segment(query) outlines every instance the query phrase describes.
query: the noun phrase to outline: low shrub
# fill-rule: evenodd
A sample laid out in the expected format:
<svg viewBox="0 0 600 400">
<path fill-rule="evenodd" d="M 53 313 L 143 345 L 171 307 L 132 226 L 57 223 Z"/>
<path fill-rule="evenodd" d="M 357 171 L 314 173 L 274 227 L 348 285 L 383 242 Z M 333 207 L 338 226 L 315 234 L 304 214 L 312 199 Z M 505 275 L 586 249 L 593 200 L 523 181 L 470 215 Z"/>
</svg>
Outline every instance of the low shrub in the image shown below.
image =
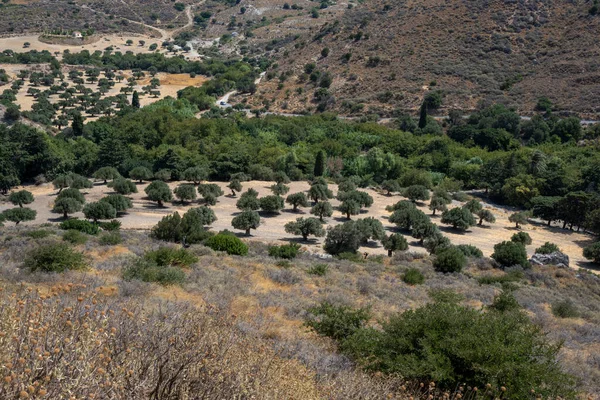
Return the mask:
<svg viewBox="0 0 600 400">
<path fill-rule="evenodd" d="M 503 290 L 499 295 L 495 297 L 493 302 L 490 306 L 491 309 L 502 312 L 513 311 L 522 308 L 514 296 L 511 291 Z"/>
<path fill-rule="evenodd" d="M 436 271 L 445 273 L 460 272 L 465 266 L 467 261 L 465 256 L 462 251 L 455 247 L 449 247 L 440 250 L 436 253 L 436 257 L 433 263 L 433 266 Z"/>
<path fill-rule="evenodd" d="M 494 252 L 491 257 L 503 267 L 509 267 L 519 265 L 525 268 L 530 267 L 527 256 L 526 250 L 523 244 L 510 241 L 505 241 L 494 245 Z"/>
<path fill-rule="evenodd" d="M 147 260 L 155 263 L 159 266 L 169 266 L 188 267 L 199 260 L 197 257 L 185 249 L 181 248 L 178 249 L 170 247 L 162 247 L 154 251 L 150 251 L 143 256 Z"/>
<path fill-rule="evenodd" d="M 329 266 L 325 264 L 317 264 L 315 265 L 310 267 L 307 271 L 308 274 L 312 275 L 321 276 L 325 276 L 329 270 Z"/>
<path fill-rule="evenodd" d="M 88 239 L 87 235 L 79 231 L 74 229 L 70 229 L 65 232 L 62 237 L 63 241 L 69 242 L 69 243 L 77 245 L 80 244 L 84 244 L 86 243 Z"/>
<path fill-rule="evenodd" d="M 26 232 L 22 235 L 35 239 L 42 239 L 52 235 L 55 233 L 49 230 L 40 229 L 38 230 L 34 230 Z"/>
<path fill-rule="evenodd" d="M 416 285 L 424 283 L 425 279 L 424 275 L 418 269 L 414 268 L 410 268 L 402 275 L 402 280 L 406 283 L 410 285 Z"/>
<path fill-rule="evenodd" d="M 121 222 L 117 220 L 112 220 L 108 222 L 103 222 L 99 223 L 99 225 L 102 230 L 111 232 L 120 230 L 121 226 Z"/>
<path fill-rule="evenodd" d="M 570 299 L 560 301 L 552 304 L 552 312 L 554 316 L 561 318 L 576 318 L 580 317 L 580 313 L 577 308 Z"/>
<path fill-rule="evenodd" d="M 268 250 L 269 252 L 269 256 L 277 258 L 290 259 L 295 259 L 298 254 L 298 252 L 301 246 L 297 244 L 288 244 L 286 245 L 274 246 L 270 246 Z"/>
<path fill-rule="evenodd" d="M 525 246 L 531 244 L 532 240 L 529 234 L 525 232 L 517 232 L 519 233 L 515 233 L 511 238 L 511 242 L 519 243 Z"/>
<path fill-rule="evenodd" d="M 484 256 L 483 255 L 482 251 L 475 246 L 471 245 L 457 245 L 456 248 L 460 250 L 466 257 L 480 258 Z"/>
<path fill-rule="evenodd" d="M 108 232 L 101 235 L 99 239 L 99 243 L 100 245 L 109 246 L 113 246 L 122 243 L 122 237 L 120 233 L 115 231 L 111 232 Z"/>
<path fill-rule="evenodd" d="M 145 282 L 151 282 L 158 283 L 165 286 L 182 284 L 185 280 L 185 273 L 178 267 L 166 266 L 158 266 L 155 262 L 145 259 L 139 259 L 127 267 L 123 272 L 123 279 L 127 281 L 134 280 L 139 280 Z"/>
<path fill-rule="evenodd" d="M 363 257 L 361 254 L 354 252 L 342 252 L 335 257 L 339 259 L 354 262 L 363 262 Z"/>
<path fill-rule="evenodd" d="M 89 221 L 76 219 L 70 219 L 65 221 L 64 221 L 59 225 L 60 229 L 67 230 L 76 230 L 87 234 L 94 235 L 98 234 L 99 230 L 99 226 Z"/>
<path fill-rule="evenodd" d="M 238 255 L 242 256 L 247 255 L 248 251 L 248 246 L 242 241 L 234 235 L 230 233 L 224 233 L 222 232 L 218 234 L 209 238 L 205 243 L 206 246 L 216 251 L 224 251 L 231 255 Z"/>
<path fill-rule="evenodd" d="M 363 328 L 370 318 L 371 314 L 369 308 L 364 308 L 355 310 L 345 306 L 336 306 L 324 301 L 319 305 L 308 309 L 309 316 L 305 322 L 307 326 L 313 328 L 319 335 L 333 338 L 335 340 L 344 340 L 348 338 L 359 330 Z"/>
<path fill-rule="evenodd" d="M 63 272 L 67 270 L 80 270 L 86 268 L 85 260 L 83 255 L 75 251 L 66 243 L 59 242 L 42 245 L 32 250 L 26 257 L 23 266 L 32 271 L 57 272 Z"/>
<path fill-rule="evenodd" d="M 549 254 L 560 251 L 560 249 L 556 244 L 549 242 L 545 242 L 541 247 L 537 248 L 536 247 L 535 253 L 542 254 Z"/>
</svg>

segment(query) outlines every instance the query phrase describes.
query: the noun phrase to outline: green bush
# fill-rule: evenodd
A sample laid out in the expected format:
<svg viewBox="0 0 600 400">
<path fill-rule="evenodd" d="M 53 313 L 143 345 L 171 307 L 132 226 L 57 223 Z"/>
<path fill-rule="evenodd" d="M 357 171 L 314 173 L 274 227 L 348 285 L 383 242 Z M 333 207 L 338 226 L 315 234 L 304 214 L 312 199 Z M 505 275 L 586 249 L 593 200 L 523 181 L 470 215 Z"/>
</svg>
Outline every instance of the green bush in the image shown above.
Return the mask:
<svg viewBox="0 0 600 400">
<path fill-rule="evenodd" d="M 475 246 L 471 245 L 457 245 L 456 248 L 460 250 L 466 257 L 480 258 L 484 256 L 483 255 L 482 251 Z"/>
<path fill-rule="evenodd" d="M 424 283 L 425 279 L 424 275 L 418 269 L 414 268 L 409 268 L 403 275 L 402 280 L 406 283 L 410 285 L 416 285 Z"/>
<path fill-rule="evenodd" d="M 288 244 L 286 245 L 274 246 L 270 246 L 268 250 L 271 257 L 287 259 L 295 259 L 301 246 L 297 244 Z"/>
<path fill-rule="evenodd" d="M 499 295 L 495 297 L 493 302 L 490 306 L 491 309 L 502 312 L 513 311 L 522 308 L 514 296 L 511 291 L 502 291 Z"/>
<path fill-rule="evenodd" d="M 319 276 L 325 276 L 329 270 L 329 266 L 325 264 L 316 264 L 308 269 L 307 272 L 309 274 Z"/>
<path fill-rule="evenodd" d="M 580 313 L 576 307 L 570 299 L 560 301 L 552 304 L 552 312 L 554 316 L 561 318 L 576 318 L 580 317 Z"/>
<path fill-rule="evenodd" d="M 185 281 L 185 275 L 184 271 L 177 267 L 167 266 L 159 266 L 155 263 L 146 259 L 139 259 L 124 269 L 123 274 L 123 279 L 127 281 L 134 280 L 139 280 L 145 282 L 154 282 L 165 286 L 181 284 Z"/>
<path fill-rule="evenodd" d="M 336 306 L 324 301 L 320 305 L 310 308 L 308 311 L 310 315 L 305 322 L 307 326 L 313 328 L 319 335 L 333 338 L 335 340 L 344 340 L 348 338 L 359 330 L 363 328 L 370 318 L 370 310 L 366 308 L 354 310 L 346 306 Z"/>
<path fill-rule="evenodd" d="M 584 248 L 583 253 L 584 257 L 596 263 L 600 264 L 600 241 L 589 246 Z"/>
<path fill-rule="evenodd" d="M 560 251 L 560 249 L 556 244 L 549 242 L 545 242 L 541 247 L 537 248 L 536 247 L 535 253 L 542 254 L 549 254 Z"/>
<path fill-rule="evenodd" d="M 70 229 L 65 232 L 62 237 L 63 240 L 75 245 L 80 244 L 84 244 L 86 243 L 88 239 L 87 235 L 79 231 L 74 229 Z"/>
<path fill-rule="evenodd" d="M 112 220 L 108 222 L 103 222 L 99 223 L 99 226 L 102 230 L 111 232 L 120 230 L 121 226 L 121 222 L 117 220 Z"/>
<path fill-rule="evenodd" d="M 465 256 L 461 250 L 455 247 L 449 247 L 440 250 L 436 253 L 436 257 L 433 263 L 433 266 L 436 271 L 445 273 L 460 272 L 465 266 L 467 261 Z"/>
<path fill-rule="evenodd" d="M 148 252 L 143 256 L 147 260 L 153 262 L 159 266 L 169 266 L 188 267 L 199 260 L 197 257 L 186 250 L 182 248 L 162 247 L 156 250 Z"/>
<path fill-rule="evenodd" d="M 24 263 L 25 267 L 32 271 L 57 272 L 63 272 L 67 270 L 80 270 L 86 268 L 86 264 L 83 255 L 75 251 L 66 243 L 50 243 L 38 247 L 32 250 L 26 257 Z"/>
<path fill-rule="evenodd" d="M 562 371 L 557 359 L 560 345 L 550 342 L 541 329 L 533 324 L 525 313 L 518 311 L 499 312 L 493 309 L 485 312 L 460 305 L 456 302 L 443 302 L 437 301 L 417 309 L 406 311 L 380 323 L 381 329 L 364 328 L 359 324 L 347 324 L 328 309 L 321 311 L 319 320 L 309 323 L 318 333 L 338 339 L 342 351 L 370 370 L 399 375 L 411 381 L 422 382 L 435 381 L 440 389 L 454 390 L 459 385 L 483 387 L 489 383 L 493 388 L 506 387 L 501 397 L 510 399 L 529 399 L 533 389 L 540 398 L 574 398 L 575 380 Z M 353 315 L 352 310 L 344 309 L 342 315 Z M 322 322 L 336 321 L 339 325 L 327 324 Z M 344 331 L 337 326 L 349 327 Z M 492 397 L 500 397 L 500 392 Z"/>
<path fill-rule="evenodd" d="M 72 229 L 88 234 L 92 235 L 96 235 L 99 231 L 99 226 L 89 221 L 76 219 L 70 219 L 63 222 L 59 225 L 60 229 L 67 230 L 72 230 Z"/>
<path fill-rule="evenodd" d="M 220 233 L 216 235 L 209 238 L 206 242 L 206 246 L 216 251 L 224 251 L 231 255 L 238 255 L 242 256 L 247 255 L 248 251 L 248 246 L 235 236 L 231 234 L 224 233 Z"/>
<path fill-rule="evenodd" d="M 522 244 L 509 241 L 505 241 L 494 245 L 494 252 L 491 257 L 503 267 L 509 267 L 517 265 L 520 265 L 525 268 L 529 267 L 530 265 L 528 261 L 526 249 Z"/>
<path fill-rule="evenodd" d="M 122 243 L 122 238 L 119 232 L 115 231 L 114 231 L 102 234 L 99 238 L 99 244 L 102 245 L 107 246 L 111 246 L 116 245 Z"/>
<path fill-rule="evenodd" d="M 34 230 L 26 232 L 22 235 L 35 239 L 42 239 L 52 235 L 55 232 L 53 232 L 49 230 L 42 229 L 38 229 L 40 230 Z"/>
<path fill-rule="evenodd" d="M 512 243 L 513 242 L 522 244 L 524 246 L 529 245 L 533 242 L 529 234 L 525 232 L 519 232 L 514 234 L 511 238 Z"/>
<path fill-rule="evenodd" d="M 339 259 L 359 263 L 364 261 L 363 257 L 362 255 L 355 252 L 342 252 L 335 257 Z"/>
</svg>

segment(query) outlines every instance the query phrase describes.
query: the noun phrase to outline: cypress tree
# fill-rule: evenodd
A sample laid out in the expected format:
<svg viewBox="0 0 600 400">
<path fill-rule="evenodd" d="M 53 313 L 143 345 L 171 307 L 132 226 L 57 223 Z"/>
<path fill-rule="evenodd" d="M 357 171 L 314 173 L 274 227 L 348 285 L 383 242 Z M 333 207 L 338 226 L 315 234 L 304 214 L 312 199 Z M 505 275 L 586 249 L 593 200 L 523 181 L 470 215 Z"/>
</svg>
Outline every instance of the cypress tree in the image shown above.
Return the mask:
<svg viewBox="0 0 600 400">
<path fill-rule="evenodd" d="M 422 129 L 426 126 L 427 122 L 427 108 L 425 102 L 422 103 L 420 110 L 420 116 L 418 124 L 418 126 L 421 130 Z"/>
<path fill-rule="evenodd" d="M 81 136 L 83 135 L 84 123 L 82 115 L 79 113 L 75 113 L 73 116 L 72 127 L 74 137 L 75 136 Z"/>
<path fill-rule="evenodd" d="M 325 152 L 321 150 L 317 154 L 315 162 L 314 171 L 314 176 L 317 177 L 323 176 L 325 171 Z"/>
<path fill-rule="evenodd" d="M 140 107 L 139 95 L 137 91 L 134 91 L 132 97 L 132 107 L 135 108 L 139 109 Z"/>
</svg>

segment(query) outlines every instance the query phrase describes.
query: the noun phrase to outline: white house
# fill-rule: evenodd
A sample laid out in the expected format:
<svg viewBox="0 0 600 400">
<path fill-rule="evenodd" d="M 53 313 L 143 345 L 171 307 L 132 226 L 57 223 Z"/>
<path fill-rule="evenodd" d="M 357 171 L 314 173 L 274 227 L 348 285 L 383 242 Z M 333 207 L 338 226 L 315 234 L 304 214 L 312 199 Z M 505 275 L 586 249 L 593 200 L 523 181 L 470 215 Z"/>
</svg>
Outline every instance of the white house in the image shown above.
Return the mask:
<svg viewBox="0 0 600 400">
<path fill-rule="evenodd" d="M 78 31 L 74 31 L 73 33 L 73 37 L 76 38 L 83 38 L 83 37 L 82 33 Z"/>
</svg>

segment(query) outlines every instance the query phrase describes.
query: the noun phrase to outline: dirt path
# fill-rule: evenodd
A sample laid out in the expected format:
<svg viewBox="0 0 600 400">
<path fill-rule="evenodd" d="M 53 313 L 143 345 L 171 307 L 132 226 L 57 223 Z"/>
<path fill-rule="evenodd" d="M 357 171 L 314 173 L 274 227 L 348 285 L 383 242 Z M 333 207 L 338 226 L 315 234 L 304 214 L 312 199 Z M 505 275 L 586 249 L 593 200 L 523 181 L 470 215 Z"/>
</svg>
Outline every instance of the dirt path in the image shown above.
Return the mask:
<svg viewBox="0 0 600 400">
<path fill-rule="evenodd" d="M 487 226 L 475 226 L 465 233 L 457 232 L 441 224 L 439 215 L 431 218 L 436 223 L 447 237 L 455 244 L 469 244 L 479 247 L 486 256 L 492 255 L 494 244 L 507 240 L 517 231 L 508 219 L 511 212 L 492 205 L 486 205 L 496 216 L 497 223 Z M 534 243 L 526 248 L 531 256 L 535 249 L 548 241 L 555 243 L 570 257 L 572 268 L 586 267 L 593 268 L 582 255 L 582 249 L 593 241 L 589 235 L 561 229 L 556 226 L 548 227 L 543 224 L 524 225 L 522 231 L 529 233 Z M 137 185 L 139 193 L 131 196 L 134 208 L 120 219 L 124 229 L 150 229 L 163 217 L 177 211 L 181 214 L 198 204 L 183 205 L 175 203 L 161 209 L 145 198 L 143 190 L 147 183 Z M 261 225 L 248 240 L 282 241 L 298 240 L 298 238 L 284 232 L 284 224 L 300 217 L 311 217 L 310 208 L 304 208 L 296 213 L 287 207 L 280 214 L 270 217 L 262 217 Z M 37 220 L 26 225 L 34 225 L 49 222 L 57 223 L 63 219 L 50 211 L 57 192 L 48 184 L 38 187 L 32 186 L 26 188 L 34 193 L 35 201 L 31 206 L 38 212 Z M 384 208 L 403 199 L 401 196 L 387 196 L 369 188 L 367 191 L 374 199 L 374 205 L 356 218 L 374 217 L 380 220 L 389 232 L 396 232 L 396 227 L 387 220 L 390 214 Z M 229 196 L 221 196 L 216 206 L 212 207 L 218 219 L 212 226 L 212 230 L 217 231 L 225 229 L 232 230 L 231 221 L 239 211 L 235 206 L 237 199 Z M 97 184 L 87 191 L 86 198 L 88 202 L 96 201 L 112 191 L 104 185 Z M 243 189 L 253 188 L 258 191 L 261 197 L 271 194 L 270 188 L 272 182 L 253 181 L 243 183 Z M 323 238 L 308 243 L 298 242 L 314 253 L 323 253 L 322 246 Z M 289 194 L 308 190 L 309 186 L 307 182 L 291 182 Z M 326 226 L 333 226 L 347 221 L 337 209 L 332 218 L 327 219 Z M 385 250 L 377 243 L 360 249 L 370 254 L 386 254 Z M 412 251 L 425 252 L 424 248 L 418 245 L 417 241 L 407 236 Z M 226 183 L 219 183 L 226 194 L 230 194 Z M 4 202 L 0 207 L 0 211 L 12 207 Z M 425 203 L 418 207 L 430 215 Z M 339 203 L 335 199 L 330 202 L 335 208 Z M 175 182 L 169 184 L 172 189 L 179 184 Z M 74 215 L 83 219 L 82 212 Z M 336 192 L 336 186 L 331 184 L 331 189 Z M 453 206 L 461 205 L 457 202 Z"/>
</svg>

